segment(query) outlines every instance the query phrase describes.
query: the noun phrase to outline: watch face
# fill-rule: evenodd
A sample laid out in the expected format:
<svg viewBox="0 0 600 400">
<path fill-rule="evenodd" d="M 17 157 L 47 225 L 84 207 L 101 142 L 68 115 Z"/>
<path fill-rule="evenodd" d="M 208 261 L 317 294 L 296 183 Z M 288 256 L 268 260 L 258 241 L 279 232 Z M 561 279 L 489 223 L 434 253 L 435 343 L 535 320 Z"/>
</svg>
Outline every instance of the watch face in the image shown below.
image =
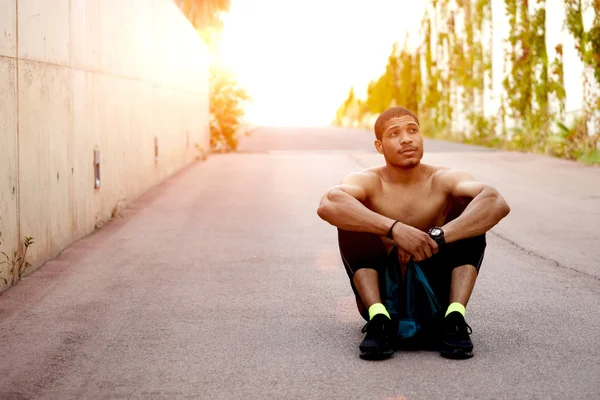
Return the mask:
<svg viewBox="0 0 600 400">
<path fill-rule="evenodd" d="M 441 229 L 437 228 L 434 228 L 431 230 L 431 234 L 434 236 L 440 236 L 442 233 Z"/>
</svg>

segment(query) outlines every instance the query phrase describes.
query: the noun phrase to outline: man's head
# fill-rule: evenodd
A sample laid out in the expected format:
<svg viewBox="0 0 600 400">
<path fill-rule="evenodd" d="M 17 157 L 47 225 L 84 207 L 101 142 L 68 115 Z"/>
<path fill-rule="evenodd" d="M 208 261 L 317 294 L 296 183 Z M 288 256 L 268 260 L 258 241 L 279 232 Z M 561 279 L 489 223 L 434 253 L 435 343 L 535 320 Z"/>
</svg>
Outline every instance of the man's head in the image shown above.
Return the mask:
<svg viewBox="0 0 600 400">
<path fill-rule="evenodd" d="M 421 133 L 417 116 L 410 111 L 402 107 L 394 107 L 387 110 L 380 115 L 376 121 L 375 126 L 375 133 L 376 137 L 375 146 L 378 151 L 383 154 L 388 164 L 402 168 L 412 168 L 418 165 L 423 155 L 423 138 Z"/>
</svg>

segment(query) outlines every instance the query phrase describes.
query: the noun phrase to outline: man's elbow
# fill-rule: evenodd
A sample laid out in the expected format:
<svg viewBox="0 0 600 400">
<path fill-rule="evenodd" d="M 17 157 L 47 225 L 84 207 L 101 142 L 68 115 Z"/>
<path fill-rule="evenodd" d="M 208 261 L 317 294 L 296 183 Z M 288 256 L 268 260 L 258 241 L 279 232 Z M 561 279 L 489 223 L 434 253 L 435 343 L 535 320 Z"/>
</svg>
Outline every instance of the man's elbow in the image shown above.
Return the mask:
<svg viewBox="0 0 600 400">
<path fill-rule="evenodd" d="M 341 194 L 339 189 L 331 189 L 322 198 L 317 211 L 318 216 L 325 221 L 329 222 L 331 218 L 333 213 L 335 213 L 335 205 L 336 201 L 338 201 Z"/>
<path fill-rule="evenodd" d="M 502 216 L 502 218 L 505 218 L 510 213 L 511 209 L 506 200 L 501 197 L 500 200 L 500 212 Z"/>
<path fill-rule="evenodd" d="M 511 211 L 510 207 L 504 198 L 498 191 L 494 189 L 494 196 L 496 199 L 496 207 L 497 211 L 500 216 L 500 220 L 506 217 L 510 212 Z"/>
<path fill-rule="evenodd" d="M 490 186 L 486 186 L 484 190 L 482 191 L 482 195 L 487 198 L 492 200 L 493 204 L 493 209 L 496 215 L 498 215 L 500 220 L 506 217 L 510 212 L 510 208 L 508 204 L 501 194 L 500 194 L 498 190 Z"/>
<path fill-rule="evenodd" d="M 327 220 L 327 216 L 329 215 L 329 208 L 327 202 L 328 201 L 321 201 L 321 202 L 318 208 L 317 209 L 317 214 L 321 219 L 326 220 Z"/>
<path fill-rule="evenodd" d="M 331 211 L 332 202 L 330 197 L 330 191 L 323 196 L 317 209 L 317 215 L 322 219 L 326 221 L 327 221 Z"/>
<path fill-rule="evenodd" d="M 329 223 L 333 225 L 336 218 L 337 212 L 335 205 L 330 202 L 324 202 L 326 203 L 320 205 L 317 210 L 317 213 L 320 218 L 324 221 Z"/>
</svg>

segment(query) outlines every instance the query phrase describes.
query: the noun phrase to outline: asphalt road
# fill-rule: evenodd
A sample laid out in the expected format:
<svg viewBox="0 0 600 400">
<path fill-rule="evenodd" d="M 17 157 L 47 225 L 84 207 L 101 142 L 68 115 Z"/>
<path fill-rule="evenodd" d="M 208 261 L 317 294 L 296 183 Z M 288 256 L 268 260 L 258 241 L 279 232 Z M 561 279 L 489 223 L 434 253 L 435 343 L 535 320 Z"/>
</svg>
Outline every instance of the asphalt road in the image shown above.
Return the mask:
<svg viewBox="0 0 600 400">
<path fill-rule="evenodd" d="M 489 234 L 487 252 L 466 317 L 474 332 L 475 357 L 462 362 L 444 359 L 434 352 L 400 352 L 384 362 L 366 362 L 357 357 L 363 322 L 356 311 L 349 284 L 339 257 L 334 228 L 318 218 L 315 210 L 323 193 L 348 173 L 383 162 L 372 146 L 372 133 L 337 129 L 260 129 L 243 141 L 239 154 L 218 154 L 194 165 L 143 196 L 101 230 L 81 240 L 0 297 L 0 399 L 394 399 L 600 399 L 600 169 L 539 156 L 502 152 L 442 142 L 427 141 L 425 161 L 464 169 L 499 188 L 512 207 L 511 215 Z"/>
</svg>

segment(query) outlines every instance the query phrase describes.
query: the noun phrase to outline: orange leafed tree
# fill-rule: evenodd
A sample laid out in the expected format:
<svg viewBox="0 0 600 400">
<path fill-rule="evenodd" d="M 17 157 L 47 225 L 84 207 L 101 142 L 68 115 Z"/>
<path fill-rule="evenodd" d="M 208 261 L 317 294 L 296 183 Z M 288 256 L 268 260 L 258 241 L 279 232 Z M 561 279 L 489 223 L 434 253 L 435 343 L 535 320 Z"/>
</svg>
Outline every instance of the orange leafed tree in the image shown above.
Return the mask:
<svg viewBox="0 0 600 400">
<path fill-rule="evenodd" d="M 215 42 L 215 36 L 223 29 L 223 23 L 221 16 L 229 10 L 230 4 L 230 0 L 174 0 L 175 2 L 208 44 L 211 45 Z"/>
<path fill-rule="evenodd" d="M 211 136 L 210 143 L 212 149 L 237 150 L 238 136 L 241 129 L 241 119 L 244 114 L 243 103 L 249 98 L 244 90 L 238 86 L 232 75 L 223 69 L 212 66 L 210 77 L 210 128 Z M 219 35 L 223 28 L 222 16 L 229 10 L 230 0 L 174 0 L 179 7 L 199 33 L 212 51 L 215 51 L 219 39 Z"/>
</svg>

